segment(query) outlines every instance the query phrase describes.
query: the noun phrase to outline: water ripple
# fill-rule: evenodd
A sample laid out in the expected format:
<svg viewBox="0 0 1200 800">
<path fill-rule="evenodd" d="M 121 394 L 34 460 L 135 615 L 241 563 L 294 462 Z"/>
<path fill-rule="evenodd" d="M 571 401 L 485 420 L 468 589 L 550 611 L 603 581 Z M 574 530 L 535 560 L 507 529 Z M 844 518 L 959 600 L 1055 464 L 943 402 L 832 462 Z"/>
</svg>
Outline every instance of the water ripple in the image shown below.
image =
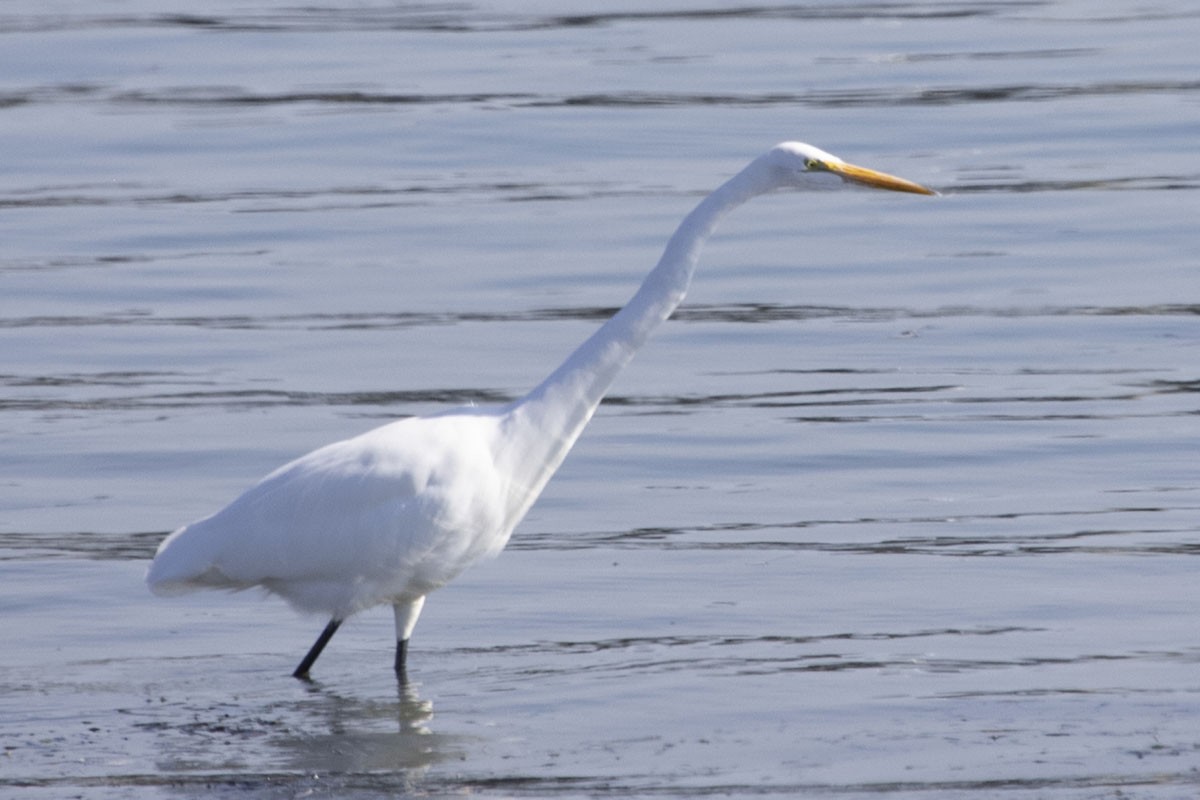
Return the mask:
<svg viewBox="0 0 1200 800">
<path fill-rule="evenodd" d="M 605 321 L 620 309 L 610 306 L 581 306 L 577 307 L 550 307 L 500 312 L 372 312 L 254 315 L 168 316 L 134 309 L 90 316 L 76 315 L 45 315 L 0 317 L 0 328 L 165 326 L 225 330 L 381 330 L 478 323 L 516 323 L 562 321 Z M 944 306 L 932 308 L 824 306 L 758 303 L 683 305 L 671 318 L 681 322 L 755 324 L 832 319 L 866 322 L 968 318 L 1146 317 L 1200 315 L 1200 303 L 1163 303 L 1135 306 Z"/>
<path fill-rule="evenodd" d="M 767 107 L 861 108 L 911 106 L 940 106 L 1006 102 L 1042 102 L 1084 97 L 1110 97 L 1124 95 L 1191 95 L 1200 90 L 1199 80 L 1144 80 L 1126 81 L 896 88 L 889 86 L 813 90 L 798 92 L 719 93 L 666 91 L 631 91 L 576 94 L 497 93 L 443 93 L 395 92 L 361 89 L 339 89 L 272 92 L 256 92 L 236 86 L 197 86 L 128 90 L 90 84 L 69 84 L 10 89 L 0 94 L 0 109 L 33 104 L 99 102 L 116 106 L 157 108 L 165 106 L 227 108 L 232 107 L 310 105 L 341 106 L 471 106 L 521 108 L 553 108 L 576 107 L 605 108 L 719 107 L 740 108 Z M 926 58 L 940 58 L 936 53 Z"/>
<path fill-rule="evenodd" d="M 1133 513 L 1140 518 L 1170 512 L 1197 512 L 1200 506 L 1186 504 L 1175 506 L 1112 507 L 1103 509 L 1009 512 L 944 516 L 906 516 L 800 520 L 788 523 L 760 523 L 736 522 L 677 527 L 658 526 L 616 531 L 573 532 L 569 534 L 518 532 L 508 546 L 512 550 L 568 550 L 581 548 L 825 552 L 864 555 L 911 555 L 963 557 L 1001 557 L 1079 553 L 1122 555 L 1200 555 L 1196 526 L 1188 521 L 1177 525 L 1082 528 L 1061 532 L 1031 532 L 1008 531 L 1003 534 L 892 536 L 846 541 L 831 529 L 828 538 L 795 538 L 798 531 L 817 533 L 824 529 L 861 528 L 889 532 L 908 527 L 952 526 L 955 530 L 982 522 L 1016 523 L 1020 521 L 1063 519 L 1082 526 L 1088 518 L 1110 519 Z"/>
<path fill-rule="evenodd" d="M 0 14 L 0 29 L 11 31 L 40 32 L 102 28 L 171 28 L 237 32 L 273 32 L 394 31 L 449 33 L 511 32 L 612 26 L 621 23 L 677 23 L 682 21 L 777 20 L 884 20 L 951 19 L 993 16 L 1042 6 L 1037 0 L 995 0 L 991 2 L 968 2 L 931 6 L 926 3 L 862 3 L 852 2 L 773 6 L 739 6 L 705 9 L 648 10 L 548 15 L 490 13 L 467 6 L 418 4 L 339 7 L 317 6 L 263 10 L 251 7 L 239 13 L 146 13 L 108 14 L 91 12 Z"/>
</svg>

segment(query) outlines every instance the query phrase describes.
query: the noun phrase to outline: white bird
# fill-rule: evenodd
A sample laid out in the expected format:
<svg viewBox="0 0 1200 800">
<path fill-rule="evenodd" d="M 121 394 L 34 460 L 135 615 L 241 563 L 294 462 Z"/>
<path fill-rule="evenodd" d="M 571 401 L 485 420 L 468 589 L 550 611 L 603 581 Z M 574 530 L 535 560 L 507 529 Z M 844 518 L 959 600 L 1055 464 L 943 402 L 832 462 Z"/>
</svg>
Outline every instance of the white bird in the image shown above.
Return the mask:
<svg viewBox="0 0 1200 800">
<path fill-rule="evenodd" d="M 175 531 L 161 543 L 145 579 L 154 593 L 166 595 L 203 588 L 240 590 L 258 586 L 279 595 L 299 611 L 325 613 L 331 620 L 293 674 L 303 679 L 343 619 L 381 603 L 394 606 L 396 642 L 394 670 L 404 678 L 407 644 L 427 595 L 482 558 L 499 553 L 578 437 L 619 372 L 686 295 L 702 245 L 723 215 L 759 194 L 786 189 L 825 188 L 856 185 L 928 195 L 937 193 L 915 183 L 851 164 L 810 145 L 788 141 L 767 151 L 703 200 L 679 225 L 660 259 L 631 300 L 525 397 L 495 408 L 470 407 L 396 421 L 350 439 L 325 446 L 275 470 L 219 512 Z"/>
</svg>

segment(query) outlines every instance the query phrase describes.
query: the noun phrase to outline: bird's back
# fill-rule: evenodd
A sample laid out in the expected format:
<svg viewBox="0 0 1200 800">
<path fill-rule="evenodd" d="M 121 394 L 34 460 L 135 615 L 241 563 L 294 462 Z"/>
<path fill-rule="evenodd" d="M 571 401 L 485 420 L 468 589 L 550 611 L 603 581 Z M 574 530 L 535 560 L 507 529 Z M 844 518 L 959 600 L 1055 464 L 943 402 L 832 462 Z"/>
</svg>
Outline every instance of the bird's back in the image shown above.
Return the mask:
<svg viewBox="0 0 1200 800">
<path fill-rule="evenodd" d="M 461 413 L 403 420 L 314 451 L 276 470 L 216 514 L 177 530 L 161 544 L 146 580 L 157 594 L 171 594 L 202 588 L 243 589 L 258 586 L 279 594 L 300 610 L 326 613 L 341 618 L 369 606 L 402 598 L 416 598 L 444 584 L 480 557 L 500 551 L 516 521 L 509 522 L 507 484 L 496 467 L 495 452 L 500 416 L 470 410 Z"/>
</svg>

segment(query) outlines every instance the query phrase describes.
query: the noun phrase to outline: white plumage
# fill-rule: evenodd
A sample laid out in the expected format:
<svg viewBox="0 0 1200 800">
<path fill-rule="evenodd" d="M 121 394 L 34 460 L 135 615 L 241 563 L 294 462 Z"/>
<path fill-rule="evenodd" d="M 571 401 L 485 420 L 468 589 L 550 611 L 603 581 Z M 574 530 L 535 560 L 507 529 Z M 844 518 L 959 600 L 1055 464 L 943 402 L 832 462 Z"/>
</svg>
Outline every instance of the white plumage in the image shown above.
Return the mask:
<svg viewBox="0 0 1200 800">
<path fill-rule="evenodd" d="M 427 593 L 446 584 L 474 562 L 499 552 L 576 440 L 615 377 L 653 331 L 683 301 L 702 245 L 723 214 L 760 193 L 788 188 L 826 188 L 851 183 L 904 192 L 934 194 L 918 184 L 852 165 L 807 144 L 783 143 L 759 158 L 702 201 L 680 224 L 660 260 L 629 303 L 576 350 L 555 372 L 523 399 L 497 408 L 470 408 L 394 422 L 350 439 L 325 446 L 279 468 L 216 514 L 176 530 L 160 545 L 146 579 L 157 594 L 173 594 L 203 588 L 242 589 L 259 586 L 279 595 L 300 611 L 326 613 L 332 620 L 294 674 L 303 678 L 342 619 L 380 603 L 394 605 L 396 621 L 396 672 L 403 674 L 407 642 Z"/>
</svg>

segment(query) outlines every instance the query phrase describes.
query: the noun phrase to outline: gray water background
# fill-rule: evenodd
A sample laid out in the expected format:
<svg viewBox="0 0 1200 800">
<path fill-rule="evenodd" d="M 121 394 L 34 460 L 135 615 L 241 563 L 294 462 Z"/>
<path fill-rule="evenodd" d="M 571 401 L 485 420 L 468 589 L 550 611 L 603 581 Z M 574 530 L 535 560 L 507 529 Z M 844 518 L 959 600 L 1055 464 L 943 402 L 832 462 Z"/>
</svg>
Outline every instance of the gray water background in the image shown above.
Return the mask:
<svg viewBox="0 0 1200 800">
<path fill-rule="evenodd" d="M 1200 279 L 1196 270 L 1200 176 L 1200 13 L 1191 2 L 636 3 L 59 2 L 8 0 L 0 9 L 0 795 L 15 797 L 421 797 L 1194 798 L 1200 791 L 1200 470 Z M 397 417 L 520 396 L 630 295 L 678 220 L 707 191 L 775 141 L 795 138 L 938 188 L 941 198 L 861 193 L 770 196 L 732 215 L 706 250 L 689 301 L 637 357 L 505 552 L 431 597 L 412 642 L 412 683 L 398 690 L 390 668 L 391 613 L 377 608 L 344 626 L 306 685 L 287 676 L 323 623 L 251 594 L 153 599 L 140 580 L 165 532 L 216 509 L 284 460 Z"/>
</svg>

